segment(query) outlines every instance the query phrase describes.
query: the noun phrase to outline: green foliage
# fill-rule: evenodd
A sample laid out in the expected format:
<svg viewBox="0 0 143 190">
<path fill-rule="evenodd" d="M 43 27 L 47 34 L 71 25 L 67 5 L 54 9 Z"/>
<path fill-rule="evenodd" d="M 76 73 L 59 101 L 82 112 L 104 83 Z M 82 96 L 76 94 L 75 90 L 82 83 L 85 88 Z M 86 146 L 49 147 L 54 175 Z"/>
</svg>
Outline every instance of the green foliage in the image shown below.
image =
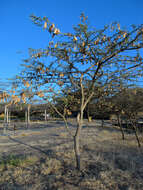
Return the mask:
<svg viewBox="0 0 143 190">
<path fill-rule="evenodd" d="M 2 158 L 0 158 L 1 162 L 0 160 L 0 168 L 9 167 L 19 167 L 33 164 L 38 161 L 38 158 L 34 156 L 33 157 L 31 156 L 24 157 L 20 157 L 16 155 L 10 154 L 9 156 L 4 159 Z"/>
<path fill-rule="evenodd" d="M 10 155 L 5 159 L 7 160 L 2 160 L 0 164 L 1 168 L 3 165 L 8 166 L 6 165 L 13 166 L 19 166 L 22 160 L 21 159 L 16 157 L 17 156 L 10 154 L 12 155 Z"/>
</svg>

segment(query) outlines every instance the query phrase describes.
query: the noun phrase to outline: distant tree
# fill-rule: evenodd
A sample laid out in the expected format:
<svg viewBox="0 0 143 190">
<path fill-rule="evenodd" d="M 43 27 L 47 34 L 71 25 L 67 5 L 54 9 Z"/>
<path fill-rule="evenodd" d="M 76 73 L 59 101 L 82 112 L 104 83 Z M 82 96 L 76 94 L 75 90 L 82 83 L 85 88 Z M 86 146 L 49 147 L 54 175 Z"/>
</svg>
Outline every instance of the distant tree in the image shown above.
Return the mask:
<svg viewBox="0 0 143 190">
<path fill-rule="evenodd" d="M 74 135 L 74 147 L 76 162 L 76 166 L 79 171 L 81 169 L 80 162 L 80 136 L 83 124 L 83 116 L 86 107 L 96 92 L 95 90 L 98 83 L 99 88 L 101 79 L 104 87 L 109 88 L 116 79 L 124 76 L 128 77 L 131 75 L 130 68 L 132 72 L 132 77 L 141 72 L 139 68 L 143 62 L 139 49 L 143 48 L 143 25 L 136 26 L 132 26 L 129 30 L 125 29 L 121 29 L 119 23 L 113 23 L 113 24 L 104 26 L 102 30 L 93 29 L 89 26 L 87 18 L 82 14 L 80 18 L 80 23 L 73 28 L 73 32 L 63 33 L 56 27 L 54 23 L 51 23 L 47 17 L 37 17 L 33 14 L 31 17 L 34 23 L 42 28 L 50 34 L 49 43 L 45 49 L 30 49 L 30 56 L 26 61 L 25 59 L 24 69 L 21 74 L 20 79 L 35 89 L 35 94 L 47 101 L 64 120 L 67 126 L 65 115 L 64 117 L 64 111 L 60 112 L 54 105 L 54 100 L 58 97 L 63 96 L 63 91 L 66 87 L 67 91 L 64 91 L 64 98 L 69 96 L 73 90 L 80 91 L 80 98 L 76 99 L 79 106 L 79 111 L 77 115 L 77 129 Z M 65 99 L 65 105 L 70 102 Z M 63 110 L 67 107 L 64 105 Z M 86 90 L 87 84 L 89 84 Z M 46 42 L 48 41 L 48 36 Z"/>
<path fill-rule="evenodd" d="M 10 95 L 9 94 L 6 90 L 2 90 L 1 92 L 0 90 L 0 102 L 4 104 L 4 127 L 6 127 L 8 125 L 9 121 L 9 109 L 8 111 L 9 103 Z"/>
<path fill-rule="evenodd" d="M 135 88 L 128 88 L 123 90 L 117 95 L 113 98 L 115 112 L 116 112 L 120 128 L 122 126 L 122 122 L 121 121 L 123 117 L 125 121 L 126 119 L 126 124 L 128 124 L 128 121 L 132 126 L 132 127 L 134 130 L 135 134 L 138 144 L 139 148 L 141 145 L 138 135 L 138 130 L 137 124 L 138 126 L 139 113 L 143 111 L 143 93 L 143 89 L 141 88 L 133 87 Z M 124 132 L 123 135 L 124 137 Z M 128 129 L 128 126 L 127 127 Z"/>
</svg>

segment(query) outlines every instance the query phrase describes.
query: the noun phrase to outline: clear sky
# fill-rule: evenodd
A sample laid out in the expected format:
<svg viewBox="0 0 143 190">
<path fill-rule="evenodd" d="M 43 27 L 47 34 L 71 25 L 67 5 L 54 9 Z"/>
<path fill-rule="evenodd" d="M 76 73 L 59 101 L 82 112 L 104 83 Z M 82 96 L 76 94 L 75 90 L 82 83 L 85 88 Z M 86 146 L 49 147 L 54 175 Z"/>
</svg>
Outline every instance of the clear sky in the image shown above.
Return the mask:
<svg viewBox="0 0 143 190">
<path fill-rule="evenodd" d="M 72 26 L 78 24 L 80 14 L 83 12 L 87 15 L 92 26 L 99 28 L 114 21 L 117 21 L 121 23 L 121 26 L 128 26 L 132 24 L 143 24 L 143 0 L 0 0 L 0 79 L 8 78 L 13 76 L 17 74 L 20 70 L 20 64 L 22 63 L 22 59 L 28 55 L 28 48 L 38 48 L 45 47 L 48 34 L 32 23 L 29 17 L 33 12 L 37 16 L 46 16 L 59 27 L 61 31 L 65 32 L 69 32 L 72 30 Z"/>
</svg>

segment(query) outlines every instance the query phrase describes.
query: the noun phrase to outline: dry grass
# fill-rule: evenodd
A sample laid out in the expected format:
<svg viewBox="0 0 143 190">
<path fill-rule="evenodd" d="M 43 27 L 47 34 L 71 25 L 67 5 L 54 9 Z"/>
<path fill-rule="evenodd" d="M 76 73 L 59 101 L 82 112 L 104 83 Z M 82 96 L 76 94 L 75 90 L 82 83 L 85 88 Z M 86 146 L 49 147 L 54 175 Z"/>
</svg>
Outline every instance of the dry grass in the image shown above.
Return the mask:
<svg viewBox="0 0 143 190">
<path fill-rule="evenodd" d="M 81 145 L 81 149 L 82 171 L 78 172 L 75 168 L 74 152 L 72 148 L 73 144 L 70 142 L 68 142 L 68 138 L 67 133 L 59 130 L 57 139 L 59 138 L 57 147 L 53 149 L 53 154 L 45 156 L 41 155 L 28 155 L 24 157 L 19 157 L 15 155 L 11 155 L 5 159 L 1 158 L 0 167 L 0 189 L 5 190 L 47 190 L 45 189 L 54 190 L 65 190 L 63 189 L 81 190 L 143 190 L 143 167 L 142 163 L 143 159 L 143 149 L 138 149 L 135 137 L 131 134 L 125 136 L 126 140 L 122 142 L 120 132 L 112 131 L 112 130 L 96 128 L 92 127 L 91 129 L 85 127 L 82 132 Z"/>
<path fill-rule="evenodd" d="M 68 133 L 64 132 L 62 132 L 61 134 L 60 132 L 60 137 L 65 138 L 69 137 L 68 136 Z"/>
</svg>

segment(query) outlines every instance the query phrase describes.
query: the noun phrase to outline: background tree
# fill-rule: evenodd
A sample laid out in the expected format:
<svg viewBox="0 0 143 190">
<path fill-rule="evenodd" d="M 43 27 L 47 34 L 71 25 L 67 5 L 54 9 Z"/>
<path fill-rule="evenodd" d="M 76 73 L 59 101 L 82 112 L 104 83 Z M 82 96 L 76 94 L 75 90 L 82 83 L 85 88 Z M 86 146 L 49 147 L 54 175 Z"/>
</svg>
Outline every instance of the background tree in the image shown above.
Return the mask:
<svg viewBox="0 0 143 190">
<path fill-rule="evenodd" d="M 139 140 L 137 132 L 137 129 L 139 129 L 139 125 L 138 123 L 139 117 L 142 117 L 142 88 L 141 88 L 134 86 L 135 87 L 131 86 L 133 87 L 124 88 L 109 100 L 111 100 L 111 102 L 113 113 L 117 115 L 118 125 L 119 125 L 122 132 L 122 137 L 124 141 L 124 137 L 125 138 L 123 126 L 125 126 L 129 131 L 131 128 L 135 131 L 135 135 L 138 143 L 139 148 L 141 146 Z"/>
</svg>

